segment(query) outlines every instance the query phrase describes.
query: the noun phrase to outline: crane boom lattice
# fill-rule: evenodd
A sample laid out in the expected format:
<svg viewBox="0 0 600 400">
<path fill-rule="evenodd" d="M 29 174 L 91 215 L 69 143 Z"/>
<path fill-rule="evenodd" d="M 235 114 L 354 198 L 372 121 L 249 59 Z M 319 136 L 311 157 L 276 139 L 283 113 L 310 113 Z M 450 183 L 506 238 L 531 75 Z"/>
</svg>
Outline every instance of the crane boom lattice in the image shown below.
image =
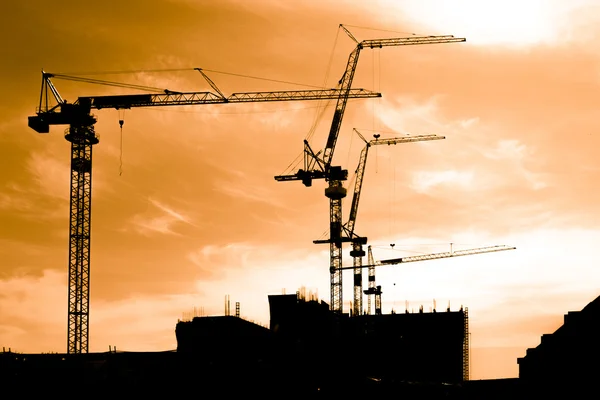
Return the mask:
<svg viewBox="0 0 600 400">
<path fill-rule="evenodd" d="M 412 256 L 376 261 L 371 265 L 363 265 L 362 268 L 390 265 L 395 265 L 403 263 L 440 259 L 479 254 L 510 250 L 514 250 L 517 248 L 512 246 L 496 245 L 498 246 L 491 246 L 472 249 L 460 250 L 446 252 L 434 253 L 422 255 Z M 354 268 L 355 267 L 341 267 L 342 270 Z"/>
</svg>

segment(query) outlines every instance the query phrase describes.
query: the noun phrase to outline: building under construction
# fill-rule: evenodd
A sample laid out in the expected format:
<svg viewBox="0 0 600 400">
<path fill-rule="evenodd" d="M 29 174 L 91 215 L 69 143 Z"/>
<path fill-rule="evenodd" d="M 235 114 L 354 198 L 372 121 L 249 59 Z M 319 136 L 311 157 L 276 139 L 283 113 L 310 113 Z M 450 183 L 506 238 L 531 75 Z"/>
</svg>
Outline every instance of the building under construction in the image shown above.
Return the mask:
<svg viewBox="0 0 600 400">
<path fill-rule="evenodd" d="M 351 316 L 331 312 L 327 303 L 298 294 L 269 296 L 271 324 L 269 329 L 232 315 L 194 318 L 190 321 L 179 321 L 176 326 L 178 350 L 163 352 L 124 352 L 113 349 L 105 353 L 73 354 L 19 354 L 6 349 L 0 354 L 0 381 L 5 389 L 16 389 L 30 394 L 37 389 L 48 395 L 64 393 L 64 386 L 69 383 L 98 394 L 131 393 L 139 396 L 146 393 L 156 395 L 158 390 L 173 394 L 186 394 L 191 390 L 215 391 L 224 396 L 260 394 L 262 398 L 281 398 L 283 394 L 307 395 L 311 398 L 339 397 L 344 395 L 401 396 L 406 398 L 519 399 L 565 396 L 572 398 L 598 397 L 596 377 L 600 371 L 596 362 L 600 349 L 597 339 L 600 327 L 600 296 L 578 311 L 570 311 L 565 315 L 564 324 L 553 333 L 542 335 L 540 344 L 518 359 L 519 378 L 468 381 L 468 310 Z"/>
<path fill-rule="evenodd" d="M 214 358 L 214 354 L 206 350 L 206 343 L 212 343 L 212 349 L 218 349 L 229 359 L 241 354 L 243 348 L 249 348 L 245 355 L 255 360 L 262 359 L 277 363 L 287 360 L 294 360 L 295 365 L 307 368 L 316 365 L 327 365 L 334 347 L 344 349 L 336 354 L 336 362 L 344 366 L 340 374 L 376 377 L 382 379 L 391 378 L 406 381 L 448 383 L 459 383 L 469 379 L 469 347 L 468 314 L 466 309 L 424 312 L 422 308 L 416 313 L 399 313 L 355 316 L 333 313 L 325 302 L 310 298 L 299 292 L 295 294 L 269 295 L 270 317 L 270 330 L 235 317 L 197 317 L 190 321 L 178 323 L 176 329 L 179 352 L 194 352 L 200 357 Z"/>
</svg>

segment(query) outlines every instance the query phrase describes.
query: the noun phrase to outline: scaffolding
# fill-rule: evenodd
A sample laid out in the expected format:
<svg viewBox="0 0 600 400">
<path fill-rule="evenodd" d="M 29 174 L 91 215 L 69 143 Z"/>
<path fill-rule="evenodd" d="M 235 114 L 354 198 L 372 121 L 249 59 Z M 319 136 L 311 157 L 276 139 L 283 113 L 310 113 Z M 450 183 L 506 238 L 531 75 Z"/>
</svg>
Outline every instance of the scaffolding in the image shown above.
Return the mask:
<svg viewBox="0 0 600 400">
<path fill-rule="evenodd" d="M 470 361 L 469 343 L 470 335 L 469 330 L 468 313 L 468 309 L 466 306 L 464 309 L 464 323 L 463 346 L 463 381 L 468 381 L 470 377 L 469 361 Z"/>
</svg>

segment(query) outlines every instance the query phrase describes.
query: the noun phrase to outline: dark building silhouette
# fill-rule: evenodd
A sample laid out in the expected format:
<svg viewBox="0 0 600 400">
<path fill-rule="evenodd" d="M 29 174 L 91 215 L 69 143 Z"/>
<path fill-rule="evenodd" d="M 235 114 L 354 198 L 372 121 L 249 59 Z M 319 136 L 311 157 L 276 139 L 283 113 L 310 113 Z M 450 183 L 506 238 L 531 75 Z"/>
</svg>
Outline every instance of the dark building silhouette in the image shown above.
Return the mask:
<svg viewBox="0 0 600 400">
<path fill-rule="evenodd" d="M 280 359 L 284 357 L 293 357 L 295 363 L 303 365 L 317 364 L 327 362 L 331 349 L 334 334 L 339 327 L 339 319 L 337 315 L 331 312 L 327 303 L 314 300 L 307 300 L 299 294 L 268 295 L 270 314 L 270 328 L 273 334 L 276 353 Z"/>
<path fill-rule="evenodd" d="M 177 351 L 181 353 L 193 353 L 198 361 L 212 363 L 228 363 L 244 361 L 255 361 L 269 356 L 272 339 L 272 333 L 269 329 L 235 316 L 208 316 L 204 317 L 196 317 L 189 321 L 179 321 L 176 326 L 175 333 L 177 341 Z"/>
<path fill-rule="evenodd" d="M 344 333 L 348 351 L 357 364 L 362 366 L 362 371 L 367 374 L 382 377 L 394 377 L 408 381 L 457 383 L 468 379 L 468 315 L 464 310 L 456 311 L 390 314 L 376 315 L 364 315 L 346 319 Z"/>
<path fill-rule="evenodd" d="M 107 388 L 121 385 L 125 387 L 142 389 L 148 382 L 154 382 L 154 387 L 159 388 L 184 376 L 179 366 L 182 357 L 176 351 L 154 352 L 114 352 L 110 352 L 79 354 L 24 354 L 9 352 L 0 353 L 0 382 L 3 388 L 14 388 L 26 394 L 38 390 L 46 394 L 59 393 L 66 386 L 60 382 L 67 382 L 74 387 L 83 387 L 100 391 Z"/>
<path fill-rule="evenodd" d="M 64 394 L 64 385 L 68 384 L 91 391 L 97 395 L 118 394 L 153 395 L 165 391 L 172 394 L 185 394 L 193 387 L 216 393 L 223 397 L 259 395 L 263 398 L 279 398 L 290 395 L 311 398 L 330 398 L 368 396 L 441 399 L 469 399 L 598 398 L 600 391 L 595 387 L 599 369 L 597 362 L 600 346 L 596 340 L 600 331 L 600 296 L 579 311 L 566 313 L 563 325 L 553 333 L 542 335 L 540 346 L 526 350 L 526 355 L 518 360 L 519 378 L 470 381 L 468 377 L 468 310 L 407 313 L 351 316 L 332 313 L 327 303 L 299 294 L 269 296 L 270 322 L 269 329 L 235 316 L 196 317 L 190 321 L 179 321 L 176 326 L 177 351 L 157 352 L 127 352 L 112 350 L 105 353 L 71 354 L 22 354 L 6 351 L 0 352 L 0 382 L 5 390 L 19 390 L 23 393 Z"/>
<path fill-rule="evenodd" d="M 563 382 L 568 382 L 580 386 L 597 381 L 600 374 L 600 335 L 600 298 L 599 296 L 579 311 L 570 311 L 564 315 L 564 323 L 555 332 L 541 335 L 541 343 L 537 347 L 527 349 L 525 356 L 517 360 L 519 367 L 519 378 L 533 385 L 555 386 Z"/>
<path fill-rule="evenodd" d="M 345 374 L 369 375 L 382 378 L 394 378 L 408 381 L 458 383 L 468 379 L 469 358 L 468 335 L 468 314 L 466 310 L 424 313 L 426 312 L 359 316 L 352 317 L 331 313 L 326 302 L 306 299 L 299 294 L 269 295 L 270 315 L 270 327 L 279 346 L 285 346 L 287 351 L 305 355 L 312 360 L 326 362 L 334 357 L 343 364 Z"/>
<path fill-rule="evenodd" d="M 236 317 L 196 317 L 192 321 L 178 322 L 176 327 L 177 349 L 180 354 L 188 354 L 195 363 L 207 363 L 212 366 L 229 365 L 231 370 L 259 364 L 277 381 L 298 382 L 325 390 L 343 382 L 357 382 L 368 377 L 373 379 L 436 384 L 459 384 L 468 379 L 469 343 L 467 310 L 435 312 L 422 312 L 380 315 L 364 315 L 352 317 L 331 312 L 328 304 L 300 291 L 294 294 L 269 295 L 270 325 L 268 329 Z"/>
</svg>

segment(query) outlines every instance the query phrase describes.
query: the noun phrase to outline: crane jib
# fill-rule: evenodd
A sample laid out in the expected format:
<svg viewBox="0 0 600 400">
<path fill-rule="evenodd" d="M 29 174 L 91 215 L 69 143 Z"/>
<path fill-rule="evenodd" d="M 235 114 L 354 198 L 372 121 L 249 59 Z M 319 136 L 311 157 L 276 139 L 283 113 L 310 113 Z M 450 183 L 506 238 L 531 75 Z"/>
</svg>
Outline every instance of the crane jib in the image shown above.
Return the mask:
<svg viewBox="0 0 600 400">
<path fill-rule="evenodd" d="M 333 99 L 340 97 L 340 89 L 320 89 L 315 90 L 234 93 L 227 98 L 211 92 L 178 92 L 170 91 L 159 94 L 139 94 L 80 97 L 76 103 L 83 104 L 89 104 L 91 108 L 96 109 L 110 108 L 117 109 L 127 109 L 135 107 L 162 106 L 174 106 L 210 104 L 254 102 L 288 101 Z M 381 97 L 381 93 L 371 91 L 363 89 L 351 89 L 345 95 L 350 98 L 368 98 Z"/>
</svg>

